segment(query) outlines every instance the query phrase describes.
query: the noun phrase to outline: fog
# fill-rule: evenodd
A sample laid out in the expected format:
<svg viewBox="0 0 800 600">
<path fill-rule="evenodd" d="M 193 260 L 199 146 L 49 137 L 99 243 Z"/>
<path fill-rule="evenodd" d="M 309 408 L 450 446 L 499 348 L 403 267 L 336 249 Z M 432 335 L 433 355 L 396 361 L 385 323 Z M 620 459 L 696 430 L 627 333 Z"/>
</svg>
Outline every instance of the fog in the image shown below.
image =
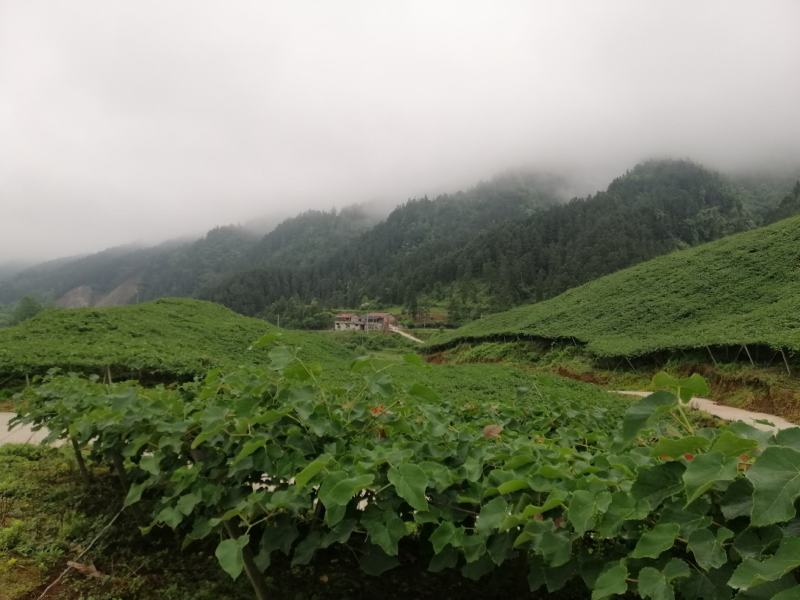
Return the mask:
<svg viewBox="0 0 800 600">
<path fill-rule="evenodd" d="M 588 192 L 644 158 L 658 156 L 690 157 L 724 170 L 800 163 L 800 2 L 671 1 L 369 1 L 203 2 L 196 0 L 0 0 L 0 261 L 40 259 L 87 252 L 126 242 L 152 242 L 202 231 L 212 226 L 360 202 L 396 203 L 410 197 L 460 189 L 508 168 L 538 168 L 576 173 Z"/>
</svg>

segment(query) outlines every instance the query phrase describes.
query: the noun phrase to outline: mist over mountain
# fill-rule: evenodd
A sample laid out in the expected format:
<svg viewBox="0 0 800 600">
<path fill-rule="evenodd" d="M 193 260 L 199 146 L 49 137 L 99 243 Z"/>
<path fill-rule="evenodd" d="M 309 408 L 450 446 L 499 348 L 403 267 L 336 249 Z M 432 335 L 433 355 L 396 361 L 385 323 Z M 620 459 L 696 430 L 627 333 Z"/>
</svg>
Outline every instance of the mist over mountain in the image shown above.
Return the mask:
<svg viewBox="0 0 800 600">
<path fill-rule="evenodd" d="M 190 1 L 120 3 L 92 0 L 66 4 L 32 0 L 0 3 L 0 258 L 33 261 L 79 255 L 134 242 L 146 245 L 199 234 L 221 224 L 247 224 L 266 215 L 282 220 L 302 212 L 372 202 L 390 209 L 409 198 L 432 197 L 466 187 L 512 166 L 531 167 L 582 178 L 568 196 L 583 196 L 606 188 L 612 179 L 641 160 L 686 156 L 720 171 L 800 165 L 800 43 L 797 33 L 800 5 L 792 0 L 752 3 L 705 0 L 688 7 L 665 1 L 556 2 L 511 0 L 500 4 L 460 1 L 387 3 L 353 0 L 324 4 L 303 0 L 289 3 Z M 278 222 L 259 227 L 261 235 Z"/>
<path fill-rule="evenodd" d="M 796 213 L 800 205 L 793 197 L 792 177 L 772 173 L 724 175 L 685 159 L 643 162 L 616 178 L 605 190 L 581 197 L 568 196 L 576 182 L 554 173 L 508 170 L 463 192 L 407 200 L 381 219 L 375 209 L 356 205 L 341 209 L 306 211 L 283 221 L 264 236 L 240 226 L 218 226 L 196 240 L 175 240 L 152 247 L 123 246 L 82 257 L 61 259 L 34 266 L 0 280 L 0 303 L 12 303 L 27 295 L 61 306 L 98 306 L 134 303 L 167 296 L 199 297 L 214 300 L 248 315 L 270 315 L 272 306 L 315 304 L 323 307 L 403 305 L 410 310 L 432 303 L 447 304 L 458 322 L 524 302 L 545 299 L 575 285 L 672 250 L 709 241 Z"/>
</svg>

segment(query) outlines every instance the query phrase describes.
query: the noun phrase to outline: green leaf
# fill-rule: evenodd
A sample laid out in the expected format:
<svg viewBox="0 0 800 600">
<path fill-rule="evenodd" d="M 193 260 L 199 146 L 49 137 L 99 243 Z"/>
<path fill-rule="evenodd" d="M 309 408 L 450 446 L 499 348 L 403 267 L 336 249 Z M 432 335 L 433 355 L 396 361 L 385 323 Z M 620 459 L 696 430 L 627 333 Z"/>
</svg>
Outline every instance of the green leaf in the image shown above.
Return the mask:
<svg viewBox="0 0 800 600">
<path fill-rule="evenodd" d="M 435 554 L 432 558 L 428 567 L 428 570 L 433 573 L 437 573 L 449 568 L 455 568 L 458 562 L 459 556 L 459 552 L 450 546 L 447 546 L 444 550 Z"/>
<path fill-rule="evenodd" d="M 280 371 L 284 369 L 295 360 L 295 356 L 292 350 L 285 346 L 278 346 L 273 348 L 267 353 L 270 360 L 270 368 L 277 371 Z"/>
<path fill-rule="evenodd" d="M 361 569 L 367 574 L 373 576 L 380 576 L 385 572 L 399 565 L 399 560 L 394 556 L 390 556 L 383 551 L 380 547 L 372 544 L 368 544 L 367 548 L 360 560 Z"/>
<path fill-rule="evenodd" d="M 389 480 L 393 485 L 398 495 L 416 510 L 423 511 L 427 510 L 428 504 L 425 496 L 425 492 L 428 482 L 428 477 L 425 471 L 417 465 L 409 463 L 404 463 L 396 467 L 390 468 L 387 475 Z"/>
<path fill-rule="evenodd" d="M 155 455 L 143 455 L 139 463 L 139 467 L 143 470 L 152 475 L 156 476 L 160 474 L 159 458 Z"/>
<path fill-rule="evenodd" d="M 681 378 L 679 381 L 679 397 L 684 403 L 688 403 L 693 397 L 700 397 L 707 396 L 710 392 L 709 386 L 704 378 L 700 375 L 696 373 L 687 378 Z"/>
<path fill-rule="evenodd" d="M 726 519 L 731 520 L 743 516 L 749 516 L 752 511 L 752 505 L 753 487 L 749 480 L 744 478 L 739 478 L 730 485 L 720 500 L 720 508 Z"/>
<path fill-rule="evenodd" d="M 711 447 L 711 452 L 718 452 L 730 457 L 738 457 L 743 454 L 749 453 L 758 447 L 757 441 L 747 438 L 741 437 L 728 430 L 723 430 L 716 439 Z"/>
<path fill-rule="evenodd" d="M 693 554 L 698 565 L 703 569 L 707 571 L 721 567 L 729 560 L 723 544 L 734 536 L 734 532 L 724 527 L 717 529 L 716 536 L 710 529 L 701 529 L 695 531 L 689 536 L 687 550 Z"/>
<path fill-rule="evenodd" d="M 773 446 L 766 449 L 747 472 L 746 476 L 754 486 L 751 522 L 753 526 L 763 526 L 792 520 L 796 513 L 794 503 L 800 495 L 800 451 L 785 447 Z"/>
<path fill-rule="evenodd" d="M 242 448 L 234 458 L 231 464 L 235 465 L 239 463 L 243 460 L 248 457 L 261 448 L 266 446 L 267 440 L 266 436 L 259 436 L 249 440 L 242 446 Z"/>
<path fill-rule="evenodd" d="M 584 490 L 577 490 L 572 496 L 567 513 L 567 517 L 578 535 L 582 535 L 592 527 L 594 523 L 594 517 L 596 510 L 595 501 L 597 494 Z"/>
<path fill-rule="evenodd" d="M 639 571 L 638 578 L 638 592 L 641 597 L 656 600 L 673 600 L 675 596 L 672 587 L 665 577 L 663 573 L 652 567 L 645 567 Z"/>
<path fill-rule="evenodd" d="M 783 539 L 776 553 L 772 556 L 760 561 L 747 557 L 736 569 L 728 582 L 731 587 L 738 589 L 746 590 L 764 583 L 777 580 L 800 566 L 800 538 L 796 537 Z"/>
<path fill-rule="evenodd" d="M 265 526 L 259 542 L 259 553 L 254 558 L 257 566 L 260 570 L 265 571 L 270 566 L 272 553 L 276 550 L 280 550 L 288 557 L 293 543 L 297 538 L 299 534 L 295 523 L 288 519 L 280 520 L 274 524 Z"/>
<path fill-rule="evenodd" d="M 485 555 L 476 560 L 463 565 L 461 569 L 461 574 L 465 577 L 473 581 L 477 581 L 492 571 L 495 567 L 489 556 Z"/>
<path fill-rule="evenodd" d="M 718 452 L 710 452 L 698 456 L 689 464 L 683 475 L 683 479 L 687 500 L 687 506 L 719 482 L 733 481 L 738 473 L 738 457 L 730 457 Z"/>
<path fill-rule="evenodd" d="M 129 489 L 124 502 L 124 506 L 127 507 L 136 503 L 140 500 L 142 495 L 143 491 L 149 487 L 150 483 L 149 480 L 141 483 L 131 485 Z"/>
<path fill-rule="evenodd" d="M 629 406 L 624 416 L 622 434 L 623 441 L 627 443 L 633 440 L 641 430 L 650 425 L 677 405 L 677 399 L 673 394 L 666 392 L 656 392 Z"/>
<path fill-rule="evenodd" d="M 373 475 L 362 475 L 348 478 L 344 472 L 338 471 L 329 474 L 323 481 L 320 487 L 318 496 L 326 509 L 326 521 L 331 527 L 340 521 L 344 516 L 346 506 L 354 496 L 373 482 Z"/>
<path fill-rule="evenodd" d="M 794 427 L 782 430 L 777 433 L 775 439 L 775 445 L 790 447 L 800 451 L 800 427 Z"/>
<path fill-rule="evenodd" d="M 658 390 L 671 392 L 676 395 L 679 385 L 679 380 L 673 376 L 664 371 L 662 371 L 653 376 L 650 386 L 650 389 L 658 391 Z"/>
<path fill-rule="evenodd" d="M 621 595 L 627 592 L 628 587 L 627 580 L 628 574 L 626 561 L 623 559 L 611 564 L 598 576 L 592 594 L 592 600 L 600 600 L 615 595 Z"/>
<path fill-rule="evenodd" d="M 407 530 L 404 523 L 396 513 L 392 512 L 383 511 L 374 506 L 370 506 L 362 517 L 361 522 L 369 535 L 370 541 L 380 547 L 387 555 L 396 556 L 398 552 L 398 544 L 401 539 L 408 534 Z"/>
<path fill-rule="evenodd" d="M 200 500 L 200 499 L 196 494 L 190 493 L 182 496 L 178 501 L 176 507 L 184 515 L 190 515 L 194 508 Z"/>
<path fill-rule="evenodd" d="M 221 541 L 218 545 L 215 551 L 215 555 L 224 571 L 235 581 L 241 573 L 244 567 L 243 556 L 243 549 L 249 542 L 249 535 L 243 535 L 235 539 L 226 539 Z"/>
<path fill-rule="evenodd" d="M 492 532 L 498 528 L 500 524 L 506 516 L 508 511 L 508 506 L 505 500 L 501 497 L 497 497 L 482 507 L 476 522 L 476 530 L 480 533 L 485 535 Z"/>
<path fill-rule="evenodd" d="M 785 590 L 784 590 L 773 596 L 771 600 L 800 600 L 800 585 L 795 585 L 790 588 Z"/>
<path fill-rule="evenodd" d="M 673 557 L 666 565 L 662 571 L 668 581 L 672 581 L 676 579 L 681 579 L 688 578 L 691 574 L 691 569 L 687 563 L 682 560 Z"/>
<path fill-rule="evenodd" d="M 633 558 L 657 558 L 665 551 L 672 548 L 680 530 L 679 525 L 674 523 L 665 523 L 657 525 L 652 529 L 644 533 L 638 541 L 633 551 L 630 555 Z"/>
<path fill-rule="evenodd" d="M 292 566 L 305 565 L 309 563 L 313 557 L 314 553 L 320 548 L 322 540 L 322 534 L 318 531 L 311 531 L 295 547 L 291 564 Z"/>
<path fill-rule="evenodd" d="M 326 465 L 332 460 L 332 456 L 326 454 L 322 454 L 310 463 L 295 476 L 295 484 L 298 489 L 303 489 L 309 482 L 312 479 L 323 470 Z"/>
<path fill-rule="evenodd" d="M 175 508 L 171 506 L 167 506 L 160 511 L 156 517 L 156 521 L 164 523 L 171 528 L 174 529 L 183 521 L 184 515 Z"/>
<path fill-rule="evenodd" d="M 631 489 L 632 498 L 647 502 L 653 509 L 657 508 L 664 499 L 677 493 L 683 488 L 682 476 L 685 469 L 683 465 L 677 462 L 668 462 L 652 467 L 647 467 L 639 470 L 636 480 Z"/>
<path fill-rule="evenodd" d="M 557 567 L 566 564 L 570 560 L 572 552 L 572 545 L 570 539 L 562 533 L 553 531 L 549 529 L 544 531 L 534 545 L 535 550 L 542 556 L 550 567 Z"/>
<path fill-rule="evenodd" d="M 530 485 L 528 481 L 523 479 L 511 479 L 499 485 L 497 489 L 499 494 L 503 495 L 513 493 L 520 490 L 524 489 L 528 489 Z"/>
<path fill-rule="evenodd" d="M 429 540 L 433 548 L 434 553 L 438 554 L 449 544 L 455 546 L 457 545 L 453 542 L 456 540 L 456 528 L 452 521 L 443 521 L 430 535 Z"/>
</svg>

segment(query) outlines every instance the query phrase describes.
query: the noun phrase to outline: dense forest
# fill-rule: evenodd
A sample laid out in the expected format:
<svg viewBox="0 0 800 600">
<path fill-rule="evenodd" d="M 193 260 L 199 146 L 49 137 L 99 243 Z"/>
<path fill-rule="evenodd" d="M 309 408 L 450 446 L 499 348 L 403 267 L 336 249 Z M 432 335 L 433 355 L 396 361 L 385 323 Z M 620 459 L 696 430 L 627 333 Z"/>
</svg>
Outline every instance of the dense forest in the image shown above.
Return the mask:
<svg viewBox="0 0 800 600">
<path fill-rule="evenodd" d="M 263 236 L 237 226 L 217 227 L 196 241 L 174 241 L 150 248 L 119 247 L 81 258 L 56 260 L 0 279 L 0 303 L 12 304 L 26 296 L 67 306 L 128 304 L 167 296 L 198 297 L 217 301 L 245 314 L 258 315 L 296 327 L 317 327 L 330 322 L 332 308 L 402 306 L 412 315 L 423 313 L 432 303 L 446 309 L 450 322 L 456 324 L 524 302 L 545 299 L 584 282 L 659 255 L 712 240 L 800 212 L 800 184 L 781 176 L 727 177 L 686 160 L 665 160 L 642 163 L 613 181 L 605 191 L 567 201 L 570 181 L 550 174 L 515 172 L 505 173 L 464 192 L 408 200 L 381 220 L 361 207 L 327 211 L 308 211 L 285 221 Z"/>
</svg>

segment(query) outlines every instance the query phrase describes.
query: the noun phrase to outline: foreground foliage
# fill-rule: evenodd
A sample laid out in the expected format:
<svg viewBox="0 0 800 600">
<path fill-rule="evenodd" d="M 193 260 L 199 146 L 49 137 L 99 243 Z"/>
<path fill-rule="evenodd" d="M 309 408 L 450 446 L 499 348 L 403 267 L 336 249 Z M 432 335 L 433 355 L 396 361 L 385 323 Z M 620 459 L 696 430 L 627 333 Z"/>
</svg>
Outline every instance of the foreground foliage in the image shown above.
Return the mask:
<svg viewBox="0 0 800 600">
<path fill-rule="evenodd" d="M 319 367 L 302 360 L 294 349 L 278 346 L 269 349 L 270 367 L 210 372 L 204 380 L 175 390 L 93 382 L 78 377 L 55 375 L 22 395 L 19 421 L 50 427 L 52 439 L 68 439 L 93 460 L 112 465 L 127 491 L 126 505 L 153 501 L 152 521 L 144 530 L 169 526 L 189 542 L 217 539 L 215 554 L 221 567 L 234 579 L 245 573 L 261 598 L 267 595 L 262 573 L 284 554 L 294 566 L 307 564 L 326 547 L 350 546 L 367 574 L 378 575 L 409 561 L 426 561 L 431 572 L 455 569 L 475 580 L 495 571 L 525 565 L 531 590 L 559 591 L 567 585 L 585 586 L 595 600 L 630 592 L 645 598 L 796 598 L 800 543 L 795 502 L 800 495 L 800 428 L 773 436 L 739 424 L 721 428 L 698 428 L 686 415 L 682 402 L 705 389 L 702 379 L 659 377 L 655 385 L 668 388 L 630 406 L 625 414 L 613 400 L 588 406 L 569 397 L 546 397 L 537 389 L 524 389 L 500 402 L 448 403 L 421 383 L 398 387 L 383 366 L 361 359 L 352 365 L 361 382 L 337 388 L 319 384 Z"/>
<path fill-rule="evenodd" d="M 760 345 L 800 354 L 800 285 L 796 272 L 800 257 L 800 218 L 794 217 L 772 225 L 655 259 L 571 290 L 551 300 L 521 307 L 481 319 L 431 340 L 431 349 L 439 349 L 466 341 L 476 341 L 505 336 L 530 336 L 560 340 L 585 342 L 587 351 L 602 357 L 637 356 L 665 350 L 718 346 Z"/>
</svg>

